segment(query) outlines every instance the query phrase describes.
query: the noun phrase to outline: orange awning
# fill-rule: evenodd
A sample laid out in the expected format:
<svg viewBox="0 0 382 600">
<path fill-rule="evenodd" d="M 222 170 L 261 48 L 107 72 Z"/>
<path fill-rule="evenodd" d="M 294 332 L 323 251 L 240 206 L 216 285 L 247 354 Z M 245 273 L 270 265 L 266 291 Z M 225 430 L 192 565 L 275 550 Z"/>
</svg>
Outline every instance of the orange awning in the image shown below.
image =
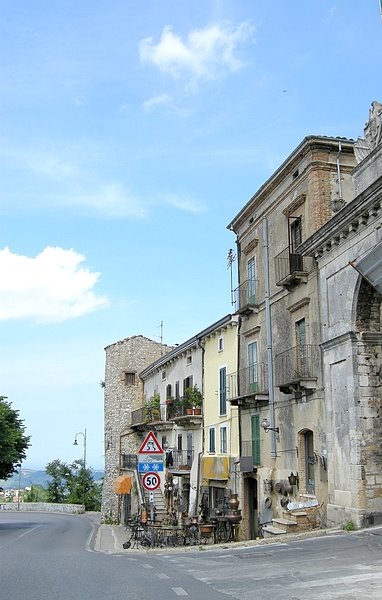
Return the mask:
<svg viewBox="0 0 382 600">
<path fill-rule="evenodd" d="M 113 483 L 113 488 L 115 493 L 120 494 L 130 494 L 131 490 L 132 483 L 132 479 L 131 475 L 122 475 L 118 477 L 117 477 Z"/>
</svg>

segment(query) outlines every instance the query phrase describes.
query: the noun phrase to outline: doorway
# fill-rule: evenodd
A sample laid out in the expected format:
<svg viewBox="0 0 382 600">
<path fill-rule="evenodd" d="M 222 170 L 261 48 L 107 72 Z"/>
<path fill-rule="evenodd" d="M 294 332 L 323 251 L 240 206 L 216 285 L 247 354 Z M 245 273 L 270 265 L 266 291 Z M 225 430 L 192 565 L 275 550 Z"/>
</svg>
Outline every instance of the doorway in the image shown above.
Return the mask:
<svg viewBox="0 0 382 600">
<path fill-rule="evenodd" d="M 258 488 L 257 479 L 254 477 L 249 477 L 245 479 L 247 492 L 246 494 L 248 510 L 248 539 L 256 539 L 258 536 Z"/>
</svg>

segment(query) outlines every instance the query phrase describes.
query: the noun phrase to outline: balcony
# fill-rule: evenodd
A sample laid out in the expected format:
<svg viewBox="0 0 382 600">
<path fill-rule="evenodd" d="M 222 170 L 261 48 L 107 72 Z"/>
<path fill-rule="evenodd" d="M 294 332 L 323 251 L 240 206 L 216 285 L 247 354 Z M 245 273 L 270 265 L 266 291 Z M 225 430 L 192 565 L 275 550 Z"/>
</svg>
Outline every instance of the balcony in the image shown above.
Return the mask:
<svg viewBox="0 0 382 600">
<path fill-rule="evenodd" d="M 283 392 L 289 394 L 295 392 L 311 392 L 317 388 L 317 383 L 320 366 L 320 350 L 319 346 L 313 345 L 300 345 L 289 349 L 275 356 L 275 385 Z"/>
<path fill-rule="evenodd" d="M 246 406 L 253 405 L 253 401 L 260 402 L 268 402 L 268 369 L 266 363 L 255 363 L 255 364 L 240 370 L 227 376 L 227 399 L 231 404 L 231 406 Z"/>
<path fill-rule="evenodd" d="M 188 408 L 184 398 L 167 400 L 165 404 L 161 404 L 159 408 L 152 408 L 144 407 L 131 411 L 131 428 L 141 430 L 150 429 L 154 423 L 156 427 L 166 428 L 171 422 L 175 422 L 179 425 L 199 424 L 202 419 L 201 412 L 201 408 Z"/>
<path fill-rule="evenodd" d="M 136 454 L 122 454 L 121 457 L 121 468 L 124 469 L 130 469 L 137 470 L 137 462 L 138 462 Z"/>
<path fill-rule="evenodd" d="M 194 457 L 194 453 L 193 450 L 177 450 L 172 449 L 168 454 L 168 459 L 166 465 L 168 468 L 169 472 L 175 474 L 181 472 L 189 472 L 191 469 Z"/>
<path fill-rule="evenodd" d="M 241 314 L 248 314 L 257 310 L 258 306 L 258 300 L 256 292 L 258 288 L 258 284 L 257 280 L 248 280 L 242 284 L 234 290 L 235 312 Z"/>
<path fill-rule="evenodd" d="M 313 263 L 312 257 L 299 255 L 291 252 L 289 247 L 288 247 L 275 257 L 276 285 L 285 287 L 287 289 L 291 289 L 301 283 L 306 283 L 309 271 L 312 269 Z"/>
</svg>

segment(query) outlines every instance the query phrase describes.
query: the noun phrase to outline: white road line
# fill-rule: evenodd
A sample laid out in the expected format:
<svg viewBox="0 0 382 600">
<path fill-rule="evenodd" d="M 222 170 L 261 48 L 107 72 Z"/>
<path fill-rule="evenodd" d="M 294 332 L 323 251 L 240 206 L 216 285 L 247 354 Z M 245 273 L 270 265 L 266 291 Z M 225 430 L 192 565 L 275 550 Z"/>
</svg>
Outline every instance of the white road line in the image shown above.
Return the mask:
<svg viewBox="0 0 382 600">
<path fill-rule="evenodd" d="M 182 587 L 179 587 L 175 588 L 171 588 L 174 592 L 176 594 L 179 596 L 187 596 L 188 594 Z"/>
<path fill-rule="evenodd" d="M 156 573 L 156 577 L 158 577 L 160 579 L 168 579 L 170 578 L 167 574 L 163 573 Z"/>
<path fill-rule="evenodd" d="M 144 563 L 145 564 L 140 565 L 144 568 L 147 569 L 153 569 L 154 567 L 152 565 Z"/>
</svg>

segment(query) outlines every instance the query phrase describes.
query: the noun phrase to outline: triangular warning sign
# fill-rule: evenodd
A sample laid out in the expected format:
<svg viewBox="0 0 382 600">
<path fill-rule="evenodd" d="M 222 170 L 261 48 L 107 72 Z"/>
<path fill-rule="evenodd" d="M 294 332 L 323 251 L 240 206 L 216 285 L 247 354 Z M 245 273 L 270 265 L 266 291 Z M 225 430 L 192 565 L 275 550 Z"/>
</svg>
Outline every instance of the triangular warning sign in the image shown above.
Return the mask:
<svg viewBox="0 0 382 600">
<path fill-rule="evenodd" d="M 163 450 L 160 445 L 154 433 L 153 432 L 149 432 L 145 439 L 138 450 L 138 454 L 163 454 Z"/>
</svg>

